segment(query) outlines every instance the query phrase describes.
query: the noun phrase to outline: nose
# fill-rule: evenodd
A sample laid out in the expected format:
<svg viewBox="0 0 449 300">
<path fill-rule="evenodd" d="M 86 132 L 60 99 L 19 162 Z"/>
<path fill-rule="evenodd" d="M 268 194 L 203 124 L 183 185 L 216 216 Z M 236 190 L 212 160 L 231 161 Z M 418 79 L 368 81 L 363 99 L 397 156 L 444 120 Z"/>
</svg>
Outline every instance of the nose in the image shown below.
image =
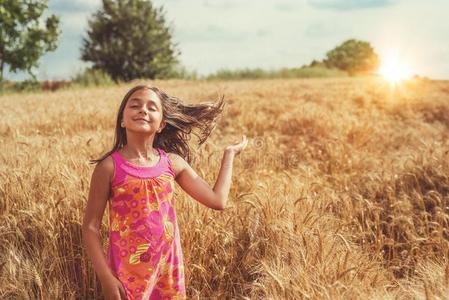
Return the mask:
<svg viewBox="0 0 449 300">
<path fill-rule="evenodd" d="M 145 116 L 147 113 L 147 109 L 144 107 L 142 107 L 139 112 L 139 113 L 143 113 Z"/>
</svg>

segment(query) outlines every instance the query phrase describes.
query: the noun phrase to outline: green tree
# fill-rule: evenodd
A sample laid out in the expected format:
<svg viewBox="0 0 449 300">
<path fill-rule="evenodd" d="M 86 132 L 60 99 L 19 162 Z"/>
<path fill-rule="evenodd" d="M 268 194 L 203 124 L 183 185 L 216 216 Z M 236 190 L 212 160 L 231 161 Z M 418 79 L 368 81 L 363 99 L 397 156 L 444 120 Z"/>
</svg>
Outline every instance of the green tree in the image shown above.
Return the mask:
<svg viewBox="0 0 449 300">
<path fill-rule="evenodd" d="M 87 37 L 83 39 L 82 54 L 82 60 L 93 62 L 93 69 L 99 69 L 108 73 L 115 81 L 120 80 L 128 81 L 137 78 L 165 78 L 172 75 L 178 63 L 177 56 L 181 53 L 176 49 L 176 45 L 171 42 L 172 35 L 171 28 L 166 26 L 163 7 L 155 8 L 150 1 L 140 0 L 103 0 L 103 5 L 88 22 L 89 27 Z"/>
<path fill-rule="evenodd" d="M 46 0 L 0 0 L 0 82 L 3 82 L 3 72 L 6 65 L 8 65 L 10 71 L 15 72 L 22 70 L 26 71 L 35 79 L 32 68 L 37 67 L 39 58 L 46 52 L 55 50 L 57 46 L 57 40 L 60 34 L 59 25 L 59 18 L 54 15 L 49 16 L 44 21 L 40 18 L 48 6 Z"/>
<path fill-rule="evenodd" d="M 379 59 L 372 46 L 368 42 L 350 39 L 333 49 L 327 52 L 327 57 L 325 61 L 326 66 L 340 69 L 348 72 L 351 74 L 367 72 L 371 72 L 377 69 L 379 65 Z"/>
</svg>

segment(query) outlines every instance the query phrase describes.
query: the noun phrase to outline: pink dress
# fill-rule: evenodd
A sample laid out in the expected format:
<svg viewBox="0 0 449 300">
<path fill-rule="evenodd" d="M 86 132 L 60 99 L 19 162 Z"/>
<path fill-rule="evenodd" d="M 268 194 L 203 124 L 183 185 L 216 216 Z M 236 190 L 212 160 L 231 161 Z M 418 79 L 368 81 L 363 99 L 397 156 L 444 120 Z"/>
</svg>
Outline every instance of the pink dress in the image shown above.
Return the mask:
<svg viewBox="0 0 449 300">
<path fill-rule="evenodd" d="M 170 161 L 164 149 L 157 149 L 160 156 L 158 163 L 152 167 L 144 167 L 133 164 L 127 161 L 116 151 L 111 154 L 114 161 L 114 172 L 109 209 L 109 240 L 108 263 L 115 276 L 121 281 L 125 289 L 129 300 L 150 299 L 186 299 L 182 251 L 174 204 L 174 179 L 175 175 Z"/>
</svg>

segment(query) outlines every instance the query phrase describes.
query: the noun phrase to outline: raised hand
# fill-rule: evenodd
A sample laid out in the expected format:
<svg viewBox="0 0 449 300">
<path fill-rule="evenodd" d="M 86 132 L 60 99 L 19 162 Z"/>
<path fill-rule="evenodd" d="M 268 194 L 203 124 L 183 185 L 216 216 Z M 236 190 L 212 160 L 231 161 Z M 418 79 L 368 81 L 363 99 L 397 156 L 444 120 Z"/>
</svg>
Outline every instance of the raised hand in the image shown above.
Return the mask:
<svg viewBox="0 0 449 300">
<path fill-rule="evenodd" d="M 239 153 L 246 148 L 247 144 L 248 144 L 248 140 L 245 134 L 243 136 L 241 141 L 235 141 L 233 144 L 226 147 L 225 151 L 234 152 L 232 153 L 237 154 Z"/>
</svg>

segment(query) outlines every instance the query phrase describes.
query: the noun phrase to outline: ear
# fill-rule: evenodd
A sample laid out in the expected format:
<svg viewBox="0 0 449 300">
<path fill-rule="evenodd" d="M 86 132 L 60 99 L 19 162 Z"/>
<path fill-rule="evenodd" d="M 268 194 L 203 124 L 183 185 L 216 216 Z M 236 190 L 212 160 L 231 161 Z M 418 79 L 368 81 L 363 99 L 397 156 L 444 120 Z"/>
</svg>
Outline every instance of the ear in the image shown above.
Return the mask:
<svg viewBox="0 0 449 300">
<path fill-rule="evenodd" d="M 160 132 L 165 128 L 166 124 L 167 123 L 163 120 L 162 119 L 160 126 L 158 130 L 158 132 Z"/>
</svg>

